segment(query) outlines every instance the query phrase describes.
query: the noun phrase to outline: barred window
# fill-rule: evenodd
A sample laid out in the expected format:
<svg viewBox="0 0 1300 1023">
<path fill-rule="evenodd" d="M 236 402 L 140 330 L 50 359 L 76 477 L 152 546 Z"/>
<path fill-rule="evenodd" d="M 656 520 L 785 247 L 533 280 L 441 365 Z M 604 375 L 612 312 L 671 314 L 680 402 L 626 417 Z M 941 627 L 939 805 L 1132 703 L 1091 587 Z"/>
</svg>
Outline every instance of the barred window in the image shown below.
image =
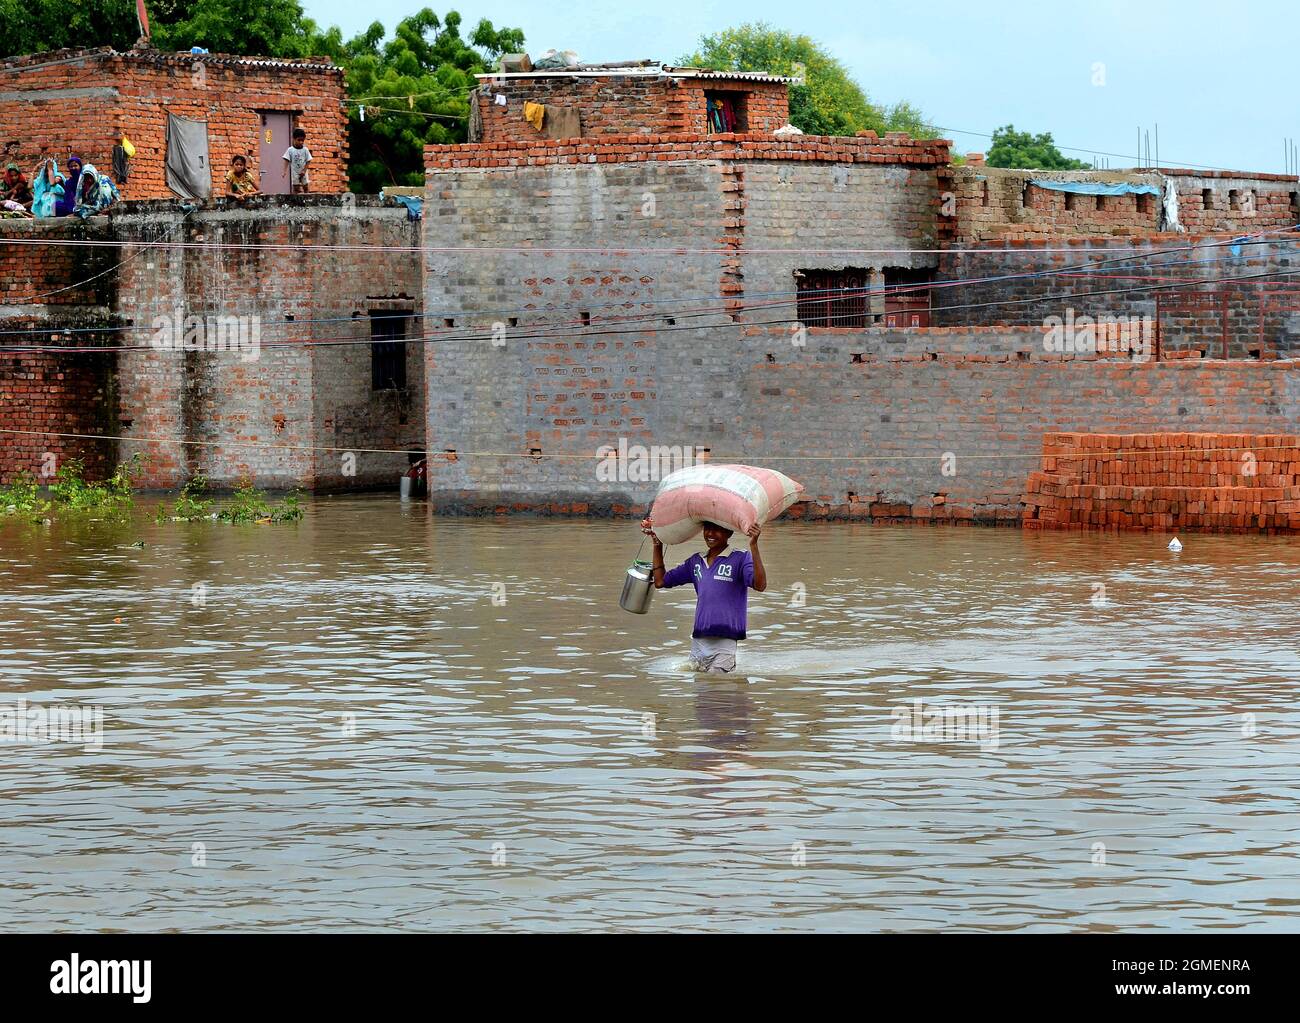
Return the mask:
<svg viewBox="0 0 1300 1023">
<path fill-rule="evenodd" d="M 868 327 L 871 323 L 869 295 L 870 270 L 859 268 L 846 268 L 841 270 L 804 269 L 795 271 L 797 298 L 797 315 L 800 322 L 806 327 Z"/>
</svg>

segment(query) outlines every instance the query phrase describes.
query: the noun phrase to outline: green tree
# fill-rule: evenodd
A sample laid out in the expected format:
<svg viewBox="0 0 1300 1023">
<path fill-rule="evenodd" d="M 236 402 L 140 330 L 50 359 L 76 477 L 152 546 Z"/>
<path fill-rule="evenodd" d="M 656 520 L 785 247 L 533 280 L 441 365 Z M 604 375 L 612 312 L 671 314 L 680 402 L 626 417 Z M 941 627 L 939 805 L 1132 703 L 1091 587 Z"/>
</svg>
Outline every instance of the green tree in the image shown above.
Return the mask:
<svg viewBox="0 0 1300 1023">
<path fill-rule="evenodd" d="M 1017 169 L 1072 170 L 1089 169 L 1091 165 L 1086 162 L 1065 157 L 1056 146 L 1051 133 L 1032 134 L 1028 132 L 1017 132 L 1011 124 L 995 130 L 986 160 L 988 166 Z"/>
<path fill-rule="evenodd" d="M 119 49 L 129 48 L 139 36 L 134 0 L 86 0 L 80 3 L 62 3 L 57 0 L 0 0 L 0 57 L 42 52 L 55 49 L 109 46 Z"/>
<path fill-rule="evenodd" d="M 521 50 L 525 42 L 521 29 L 496 28 L 486 19 L 479 21 L 467 40 L 459 34 L 463 18 L 453 10 L 441 19 L 427 8 L 399 22 L 393 39 L 384 43 L 385 29 L 378 22 L 331 54 L 347 67 L 350 99 L 350 186 L 354 192 L 372 193 L 389 184 L 418 185 L 423 184 L 423 146 L 464 141 L 467 136 L 470 96 L 477 83 L 473 75 L 490 71 L 499 54 Z M 363 121 L 360 106 L 367 110 Z M 339 40 L 326 40 L 331 46 Z"/>
<path fill-rule="evenodd" d="M 931 137 L 936 133 L 916 109 L 904 101 L 885 110 L 873 103 L 844 67 L 827 49 L 806 35 L 797 35 L 757 21 L 700 38 L 698 51 L 680 58 L 679 64 L 720 70 L 761 71 L 790 76 L 802 64 L 805 84 L 790 87 L 790 122 L 810 135 L 851 135 L 859 131 L 906 131 L 916 136 Z"/>
<path fill-rule="evenodd" d="M 305 17 L 298 0 L 165 0 L 150 5 L 152 41 L 157 48 L 164 50 L 187 50 L 196 45 L 215 53 L 285 57 L 313 56 L 313 45 L 321 36 L 313 20 Z"/>
</svg>

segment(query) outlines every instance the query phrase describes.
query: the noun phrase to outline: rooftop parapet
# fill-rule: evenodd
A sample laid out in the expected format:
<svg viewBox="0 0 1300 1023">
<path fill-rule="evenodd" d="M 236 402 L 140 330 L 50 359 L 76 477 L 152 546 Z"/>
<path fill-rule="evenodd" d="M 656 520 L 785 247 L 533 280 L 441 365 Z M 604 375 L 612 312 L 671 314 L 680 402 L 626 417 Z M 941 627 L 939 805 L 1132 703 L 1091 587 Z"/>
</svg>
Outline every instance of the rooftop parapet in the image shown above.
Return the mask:
<svg viewBox="0 0 1300 1023">
<path fill-rule="evenodd" d="M 882 138 L 868 133 L 855 137 L 797 135 L 790 137 L 756 136 L 752 134 L 715 134 L 615 135 L 598 138 L 538 139 L 527 142 L 497 142 L 425 146 L 427 172 L 477 168 L 508 168 L 551 165 L 713 160 L 768 160 L 887 164 L 917 167 L 948 166 L 951 142 L 943 139 L 915 140 L 903 134 L 890 134 Z"/>
</svg>

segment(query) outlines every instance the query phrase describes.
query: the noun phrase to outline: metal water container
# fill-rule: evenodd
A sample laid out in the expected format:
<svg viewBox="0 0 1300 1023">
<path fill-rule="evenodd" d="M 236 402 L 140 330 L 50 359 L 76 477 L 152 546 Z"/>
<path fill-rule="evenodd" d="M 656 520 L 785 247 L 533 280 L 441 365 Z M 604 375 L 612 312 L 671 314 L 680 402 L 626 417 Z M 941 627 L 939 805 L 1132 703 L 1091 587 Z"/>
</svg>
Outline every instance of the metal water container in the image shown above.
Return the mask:
<svg viewBox="0 0 1300 1023">
<path fill-rule="evenodd" d="M 399 486 L 399 496 L 401 501 L 407 501 L 412 499 L 412 490 L 414 479 L 408 475 L 404 474 L 400 477 Z"/>
<path fill-rule="evenodd" d="M 654 590 L 652 563 L 636 559 L 627 571 L 619 605 L 626 611 L 637 614 L 644 614 L 648 611 Z"/>
</svg>

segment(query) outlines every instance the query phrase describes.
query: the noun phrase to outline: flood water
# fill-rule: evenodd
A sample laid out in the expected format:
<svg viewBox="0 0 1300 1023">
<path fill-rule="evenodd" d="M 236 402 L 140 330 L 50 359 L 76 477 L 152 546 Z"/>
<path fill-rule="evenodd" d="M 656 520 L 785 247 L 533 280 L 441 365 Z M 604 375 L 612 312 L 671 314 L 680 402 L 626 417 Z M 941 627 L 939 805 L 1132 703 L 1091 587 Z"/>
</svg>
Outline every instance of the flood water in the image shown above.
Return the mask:
<svg viewBox="0 0 1300 1023">
<path fill-rule="evenodd" d="M 762 542 L 772 588 L 752 597 L 735 679 L 685 672 L 694 593 L 661 591 L 644 618 L 618 609 L 623 574 L 641 539 L 633 522 L 436 519 L 421 505 L 376 496 L 311 499 L 304 522 L 291 526 L 157 525 L 144 508 L 129 523 L 0 524 L 0 705 L 102 707 L 102 743 L 0 741 L 0 930 L 887 930 L 1296 930 L 1300 901 L 1299 544 L 1283 538 L 1189 536 L 1176 556 L 1161 537 L 1023 534 L 1019 530 L 773 523 Z M 985 731 L 906 734 L 939 708 L 973 708 Z"/>
</svg>

